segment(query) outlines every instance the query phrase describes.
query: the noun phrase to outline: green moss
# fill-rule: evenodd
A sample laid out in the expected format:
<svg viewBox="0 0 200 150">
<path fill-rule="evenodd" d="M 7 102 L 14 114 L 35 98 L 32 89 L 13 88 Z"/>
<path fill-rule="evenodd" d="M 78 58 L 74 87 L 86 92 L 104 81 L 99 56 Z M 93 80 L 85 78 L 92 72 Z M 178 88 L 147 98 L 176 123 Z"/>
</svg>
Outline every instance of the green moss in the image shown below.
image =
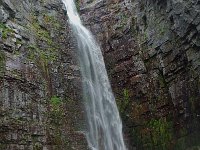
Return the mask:
<svg viewBox="0 0 200 150">
<path fill-rule="evenodd" d="M 37 46 L 37 45 L 32 44 L 30 45 L 29 45 L 27 49 L 28 49 L 28 53 L 27 55 L 28 61 L 34 62 L 38 69 L 39 69 L 40 73 L 44 80 L 43 84 L 45 89 L 48 93 L 51 93 L 51 86 L 50 71 L 49 73 L 50 68 L 49 66 L 55 61 L 57 60 L 57 51 L 52 48 L 44 48 L 42 49 Z"/>
<path fill-rule="evenodd" d="M 8 36 L 8 35 L 13 33 L 14 31 L 6 26 L 5 24 L 1 23 L 0 24 L 0 31 L 2 31 L 2 39 L 6 39 Z"/>
<path fill-rule="evenodd" d="M 59 22 L 54 16 L 46 15 L 48 14 L 43 14 L 43 19 L 45 24 L 48 25 L 52 26 L 53 29 L 59 30 L 61 27 L 61 25 L 57 22 Z"/>
<path fill-rule="evenodd" d="M 141 149 L 150 150 L 166 150 L 170 149 L 172 141 L 173 141 L 173 126 L 171 121 L 167 121 L 165 118 L 161 118 L 159 119 L 152 119 L 146 123 L 145 123 L 144 127 L 141 127 L 137 129 L 135 129 L 133 133 L 135 137 L 137 137 L 136 141 L 137 146 Z"/>
<path fill-rule="evenodd" d="M 79 12 L 80 9 L 80 0 L 75 0 L 76 7 Z"/>
<path fill-rule="evenodd" d="M 172 123 L 170 122 L 168 122 L 164 119 L 160 119 L 156 120 L 152 119 L 151 121 L 147 123 L 147 128 L 148 126 L 151 130 L 152 145 L 158 145 L 158 147 L 162 148 L 160 149 L 165 149 L 167 150 L 170 145 L 169 144 L 172 140 L 172 131 L 170 131 L 172 128 Z"/>
<path fill-rule="evenodd" d="M 32 30 L 32 32 L 36 35 L 37 39 L 37 40 L 47 42 L 48 45 L 53 46 L 54 46 L 53 43 L 52 39 L 49 32 L 44 28 L 40 26 L 40 25 L 37 19 L 37 16 L 36 16 L 32 14 L 31 19 L 31 24 L 28 25 L 27 28 Z"/>
<path fill-rule="evenodd" d="M 0 143 L 0 149 L 2 150 L 7 149 L 7 144 L 4 144 Z"/>
<path fill-rule="evenodd" d="M 57 125 L 59 126 L 62 122 L 64 112 L 62 106 L 63 102 L 62 101 L 59 97 L 55 96 L 53 96 L 52 98 L 51 96 L 50 103 L 50 109 L 49 116 L 52 124 Z"/>
<path fill-rule="evenodd" d="M 48 131 L 50 134 L 49 133 L 49 138 L 50 138 L 52 143 L 55 145 L 54 149 L 62 149 L 63 141 L 67 140 L 66 139 L 64 140 L 62 139 L 63 133 L 62 128 L 63 130 L 62 126 L 65 120 L 64 117 L 64 113 L 63 102 L 60 98 L 56 96 L 52 96 L 49 101 L 49 109 L 46 113 L 48 119 L 47 120 Z"/>
<path fill-rule="evenodd" d="M 125 89 L 123 91 L 123 98 L 115 100 L 117 101 L 118 108 L 119 106 L 119 110 L 122 116 L 123 114 L 124 116 L 125 111 L 126 111 L 129 104 L 130 100 L 129 90 Z"/>
<path fill-rule="evenodd" d="M 19 45 L 23 44 L 23 43 L 20 39 L 16 39 L 16 44 Z"/>
<path fill-rule="evenodd" d="M 10 71 L 15 78 L 15 79 L 19 79 L 20 80 L 22 76 L 21 72 L 20 72 L 17 70 L 12 70 Z"/>
<path fill-rule="evenodd" d="M 59 97 L 55 96 L 53 96 L 50 101 L 50 104 L 54 106 L 60 106 L 61 104 L 61 99 Z"/>
<path fill-rule="evenodd" d="M 39 69 L 42 76 L 45 80 L 44 85 L 46 89 L 50 94 L 51 92 L 51 84 L 49 70 L 49 65 L 53 62 L 57 60 L 58 53 L 57 52 L 57 44 L 55 43 L 50 35 L 50 32 L 45 28 L 41 26 L 40 25 L 36 16 L 32 14 L 31 17 L 31 24 L 27 25 L 27 28 L 32 31 L 36 38 L 36 42 L 35 44 L 31 44 L 26 48 L 28 48 L 28 52 L 27 57 L 30 61 L 34 62 Z"/>
<path fill-rule="evenodd" d="M 32 44 L 28 46 L 29 51 L 29 55 L 28 58 L 33 61 L 35 62 L 39 62 L 43 64 L 43 67 L 47 66 L 48 63 L 56 60 L 57 58 L 57 44 L 55 43 L 50 35 L 49 31 L 48 31 L 44 28 L 41 27 L 38 22 L 36 16 L 32 15 L 31 20 L 32 20 L 32 24 L 28 25 L 28 28 L 32 30 L 32 32 L 36 35 L 37 43 L 41 43 L 43 45 L 42 49 L 37 45 L 36 44 Z M 46 21 L 53 20 L 52 17 L 46 15 L 45 19 Z"/>
<path fill-rule="evenodd" d="M 52 40 L 48 31 L 44 29 L 42 29 L 40 25 L 36 22 L 33 22 L 32 27 L 33 30 L 36 34 L 39 40 L 45 41 L 46 42 L 51 45 L 52 44 Z"/>
<path fill-rule="evenodd" d="M 44 63 L 47 64 L 49 62 L 55 61 L 57 58 L 57 54 L 55 49 L 53 48 L 47 48 L 46 51 L 43 49 L 38 48 L 38 46 L 36 45 L 32 45 L 34 44 L 28 46 L 29 52 L 28 59 L 32 61 L 37 62 L 39 60 L 40 60 Z"/>
</svg>

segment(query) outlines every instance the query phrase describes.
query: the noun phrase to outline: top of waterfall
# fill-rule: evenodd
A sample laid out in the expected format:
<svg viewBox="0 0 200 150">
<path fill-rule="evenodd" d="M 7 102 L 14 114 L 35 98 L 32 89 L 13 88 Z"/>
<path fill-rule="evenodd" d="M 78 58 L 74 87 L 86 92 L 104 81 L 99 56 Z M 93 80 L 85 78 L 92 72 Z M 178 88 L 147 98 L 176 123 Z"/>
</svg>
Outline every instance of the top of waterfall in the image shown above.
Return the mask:
<svg viewBox="0 0 200 150">
<path fill-rule="evenodd" d="M 66 10 L 67 8 L 67 13 L 69 17 L 70 22 L 74 24 L 81 24 L 81 22 L 78 12 L 77 14 L 77 9 L 75 4 L 73 0 L 63 0 L 63 2 L 65 5 L 66 8 L 67 6 Z M 70 6 L 72 7 L 69 7 Z"/>
</svg>

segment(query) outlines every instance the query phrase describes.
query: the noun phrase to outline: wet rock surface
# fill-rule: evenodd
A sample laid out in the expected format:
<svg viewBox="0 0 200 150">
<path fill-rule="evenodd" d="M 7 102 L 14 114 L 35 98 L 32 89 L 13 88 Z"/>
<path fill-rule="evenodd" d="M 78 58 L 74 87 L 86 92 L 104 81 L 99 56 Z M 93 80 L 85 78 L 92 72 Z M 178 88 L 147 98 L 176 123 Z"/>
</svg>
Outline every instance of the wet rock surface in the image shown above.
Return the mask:
<svg viewBox="0 0 200 150">
<path fill-rule="evenodd" d="M 159 150 L 163 149 L 172 150 L 199 149 L 200 115 L 200 81 L 199 77 L 200 67 L 200 13 L 200 3 L 196 0 L 142 0 L 111 0 L 107 1 L 89 0 L 81 0 L 76 2 L 84 24 L 92 31 L 101 45 L 112 86 L 124 124 L 124 135 L 129 149 L 148 149 Z M 68 25 L 65 11 L 60 0 L 0 0 L 0 7 L 0 150 L 74 150 L 81 150 L 88 149 L 83 133 L 79 132 L 85 127 L 83 105 L 81 98 L 81 79 L 79 73 L 79 66 L 76 59 L 76 44 Z"/>
<path fill-rule="evenodd" d="M 200 89 L 199 75 L 200 65 L 199 41 L 200 5 L 198 1 L 194 0 L 187 0 L 179 1 L 171 0 L 167 1 L 155 0 L 132 0 L 132 2 L 123 0 L 100 1 L 80 1 L 80 11 L 83 21 L 91 30 L 95 35 L 102 47 L 106 65 L 122 118 L 124 122 L 124 127 L 125 137 L 130 149 L 174 149 L 182 150 L 183 149 L 192 149 L 200 144 L 199 141 L 199 115 L 200 101 L 199 103 Z"/>
<path fill-rule="evenodd" d="M 76 45 L 72 38 L 63 6 L 60 0 L 55 0 L 48 1 L 42 0 L 38 1 L 34 0 L 2 0 L 0 3 L 0 31 L 1 35 L 0 44 L 0 150 L 54 150 L 87 149 L 84 135 L 80 132 L 84 127 L 82 103 L 80 95 L 81 82 L 79 72 L 79 68 L 77 64 L 75 49 Z"/>
</svg>

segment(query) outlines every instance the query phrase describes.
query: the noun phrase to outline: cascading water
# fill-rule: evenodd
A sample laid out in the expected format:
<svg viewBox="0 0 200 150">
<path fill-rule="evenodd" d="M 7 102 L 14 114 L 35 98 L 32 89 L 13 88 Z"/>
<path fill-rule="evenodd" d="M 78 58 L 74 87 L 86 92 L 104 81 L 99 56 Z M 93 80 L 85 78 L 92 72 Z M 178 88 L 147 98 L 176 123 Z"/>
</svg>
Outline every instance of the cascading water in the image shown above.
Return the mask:
<svg viewBox="0 0 200 150">
<path fill-rule="evenodd" d="M 111 88 L 108 78 L 101 50 L 99 46 L 92 35 L 89 30 L 84 27 L 81 21 L 74 2 L 73 0 L 62 0 L 65 5 L 69 19 L 74 35 L 76 38 L 78 43 L 79 51 L 78 50 L 79 55 L 81 70 L 82 77 L 83 81 L 83 93 L 84 97 L 87 116 L 88 126 L 88 133 L 86 134 L 89 147 L 93 150 L 126 150 L 123 138 L 122 131 L 122 125 L 118 110 L 116 104 Z"/>
</svg>

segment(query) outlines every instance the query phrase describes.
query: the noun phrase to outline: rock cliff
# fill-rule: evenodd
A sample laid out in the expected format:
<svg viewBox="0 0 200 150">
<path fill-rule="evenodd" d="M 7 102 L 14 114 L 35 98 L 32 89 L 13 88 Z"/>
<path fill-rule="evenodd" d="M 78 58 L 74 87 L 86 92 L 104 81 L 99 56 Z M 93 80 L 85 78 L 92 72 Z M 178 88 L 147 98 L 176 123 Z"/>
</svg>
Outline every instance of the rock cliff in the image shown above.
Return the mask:
<svg viewBox="0 0 200 150">
<path fill-rule="evenodd" d="M 83 116 L 82 102 L 80 96 L 80 86 L 81 82 L 79 74 L 79 68 L 77 64 L 75 50 L 76 45 L 71 36 L 68 24 L 65 10 L 61 1 L 57 0 L 0 0 L 0 30 L 1 34 L 0 65 L 0 150 L 37 150 L 86 149 L 85 139 L 82 133 L 79 133 L 80 128 L 84 128 Z"/>
<path fill-rule="evenodd" d="M 108 1 L 84 1 L 80 2 L 81 6 L 80 12 L 85 23 L 92 31 L 96 36 L 102 46 L 105 58 L 105 62 L 107 67 L 112 85 L 124 123 L 125 136 L 130 149 L 151 149 L 155 150 L 168 149 L 176 149 L 180 150 L 190 148 L 194 148 L 200 144 L 199 139 L 199 111 L 200 81 L 199 77 L 200 63 L 199 38 L 200 16 L 199 12 L 200 8 L 200 3 L 196 0 L 131 0 L 112 0 Z"/>
<path fill-rule="evenodd" d="M 129 149 L 148 150 L 176 150 L 197 149 L 200 144 L 199 138 L 200 132 L 200 77 L 200 4 L 198 0 L 109 0 L 77 0 L 77 7 L 84 23 L 95 35 L 102 48 L 108 73 L 123 121 L 124 127 L 124 135 Z M 0 0 L 0 150 L 86 150 L 87 146 L 83 133 L 77 132 L 85 128 L 83 102 L 81 98 L 81 79 L 79 73 L 79 67 L 76 57 L 76 43 L 71 33 L 68 23 L 65 10 L 60 0 Z"/>
</svg>

